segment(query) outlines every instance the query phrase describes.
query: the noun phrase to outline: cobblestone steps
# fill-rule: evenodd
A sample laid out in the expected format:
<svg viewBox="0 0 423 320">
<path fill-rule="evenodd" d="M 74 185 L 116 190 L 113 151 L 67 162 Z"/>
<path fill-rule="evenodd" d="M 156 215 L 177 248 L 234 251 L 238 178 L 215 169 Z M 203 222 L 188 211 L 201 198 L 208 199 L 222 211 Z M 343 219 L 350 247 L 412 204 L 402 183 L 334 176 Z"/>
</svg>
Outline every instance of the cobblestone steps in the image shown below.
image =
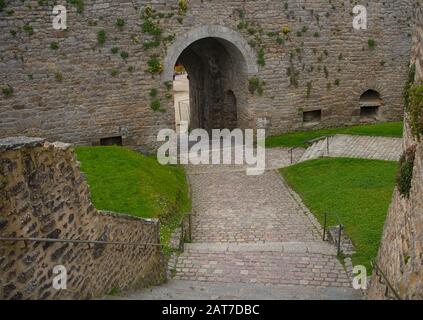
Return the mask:
<svg viewBox="0 0 423 320">
<path fill-rule="evenodd" d="M 342 135 L 335 135 L 335 136 L 323 139 L 316 142 L 308 148 L 299 161 L 300 162 L 319 158 L 324 156 L 329 157 L 344 157 L 368 159 L 398 161 L 402 153 L 402 139 L 398 138 L 364 136 Z M 327 143 L 329 139 L 329 154 L 327 148 Z"/>
<path fill-rule="evenodd" d="M 316 219 L 302 203 L 299 197 L 286 185 L 278 172 L 270 169 L 260 176 L 247 176 L 245 172 L 236 167 L 208 166 L 188 166 L 187 170 L 193 198 L 192 231 L 193 243 L 186 244 L 185 251 L 169 265 L 173 279 L 160 287 L 138 291 L 126 298 L 131 299 L 322 299 L 361 299 L 360 294 L 351 288 L 351 284 L 346 271 L 337 258 L 335 249 L 321 239 L 321 228 Z M 275 149 L 266 155 L 268 163 L 275 167 L 289 165 L 292 157 L 287 149 Z M 305 150 L 299 150 L 293 156 L 295 163 Z"/>
<path fill-rule="evenodd" d="M 107 297 L 111 299 L 144 300 L 359 300 L 363 298 L 360 293 L 354 289 L 342 287 L 323 287 L 294 285 L 268 285 L 256 283 L 251 284 L 241 283 L 219 283 L 192 281 L 175 280 L 169 280 L 165 285 L 147 289 L 133 293 L 123 298 L 115 297 Z"/>
<path fill-rule="evenodd" d="M 174 280 L 181 280 L 232 283 L 255 283 L 280 285 L 302 285 L 332 287 L 351 287 L 350 281 L 344 269 L 337 259 L 334 251 L 322 244 L 309 245 L 298 243 L 293 244 L 287 243 L 265 244 L 259 245 L 238 245 L 226 247 L 208 246 L 204 244 L 188 246 L 183 254 L 178 257 L 174 272 Z"/>
</svg>

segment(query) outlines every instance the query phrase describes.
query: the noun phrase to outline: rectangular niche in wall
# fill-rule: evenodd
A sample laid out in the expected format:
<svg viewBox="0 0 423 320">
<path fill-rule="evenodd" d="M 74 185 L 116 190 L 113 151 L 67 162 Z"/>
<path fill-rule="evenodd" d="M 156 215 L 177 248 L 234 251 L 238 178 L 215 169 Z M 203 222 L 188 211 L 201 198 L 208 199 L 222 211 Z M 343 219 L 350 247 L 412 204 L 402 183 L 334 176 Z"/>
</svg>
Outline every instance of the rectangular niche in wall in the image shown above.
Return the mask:
<svg viewBox="0 0 423 320">
<path fill-rule="evenodd" d="M 109 137 L 100 139 L 100 145 L 105 146 L 112 146 L 114 145 L 121 146 L 123 145 L 122 136 L 118 136 L 114 137 Z"/>
<path fill-rule="evenodd" d="M 379 111 L 379 106 L 364 106 L 360 108 L 360 117 L 363 119 L 377 119 Z"/>
<path fill-rule="evenodd" d="M 320 110 L 313 110 L 315 111 L 311 111 L 303 112 L 303 122 L 306 123 L 313 123 L 320 122 L 322 117 L 322 111 Z"/>
</svg>

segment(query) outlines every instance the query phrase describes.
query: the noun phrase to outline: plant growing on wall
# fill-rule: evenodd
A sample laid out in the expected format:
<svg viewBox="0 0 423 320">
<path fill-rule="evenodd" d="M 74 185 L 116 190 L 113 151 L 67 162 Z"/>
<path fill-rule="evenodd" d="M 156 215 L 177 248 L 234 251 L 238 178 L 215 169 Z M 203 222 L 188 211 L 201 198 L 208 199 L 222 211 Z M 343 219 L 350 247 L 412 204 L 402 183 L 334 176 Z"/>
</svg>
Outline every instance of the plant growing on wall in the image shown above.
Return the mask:
<svg viewBox="0 0 423 320">
<path fill-rule="evenodd" d="M 62 82 L 63 78 L 62 73 L 60 71 L 56 71 L 55 76 L 55 80 L 58 82 Z"/>
<path fill-rule="evenodd" d="M 117 18 L 116 22 L 116 26 L 117 26 L 119 30 L 122 30 L 125 25 L 125 20 L 122 18 Z"/>
<path fill-rule="evenodd" d="M 104 44 L 106 40 L 106 34 L 104 30 L 100 30 L 97 35 L 98 44 L 100 45 L 104 45 Z"/>
<path fill-rule="evenodd" d="M 12 96 L 14 91 L 12 87 L 9 85 L 5 85 L 7 86 L 2 87 L 2 92 L 5 98 L 11 97 Z"/>
<path fill-rule="evenodd" d="M 415 81 L 416 68 L 414 64 L 409 66 L 409 68 L 407 81 L 404 87 L 403 94 L 405 110 L 408 111 L 409 99 L 410 89 L 414 83 Z"/>
<path fill-rule="evenodd" d="M 188 1 L 186 0 L 179 0 L 178 3 L 179 9 L 178 13 L 181 15 L 185 15 L 188 9 Z"/>
<path fill-rule="evenodd" d="M 377 44 L 375 40 L 371 38 L 369 39 L 368 40 L 368 47 L 373 50 L 376 46 Z"/>
<path fill-rule="evenodd" d="M 403 197 L 409 198 L 412 185 L 413 172 L 416 149 L 417 146 L 413 145 L 406 150 L 402 156 L 399 162 L 399 169 L 396 178 L 397 186 L 400 193 Z"/>
<path fill-rule="evenodd" d="M 122 59 L 127 60 L 129 56 L 128 52 L 124 51 L 123 52 L 122 50 L 120 55 Z"/>
<path fill-rule="evenodd" d="M 254 95 L 257 92 L 259 96 L 262 96 L 264 91 L 265 82 L 261 80 L 257 77 L 253 77 L 249 79 L 249 83 L 248 88 L 249 92 Z"/>
<path fill-rule="evenodd" d="M 54 50 L 58 50 L 59 46 L 57 42 L 51 42 L 50 45 L 50 49 Z"/>
<path fill-rule="evenodd" d="M 6 3 L 5 0 L 0 0 L 0 12 L 3 12 L 6 7 Z"/>
<path fill-rule="evenodd" d="M 151 98 L 156 98 L 158 93 L 157 89 L 154 88 L 150 90 L 149 95 Z"/>
<path fill-rule="evenodd" d="M 33 27 L 29 24 L 25 24 L 23 27 L 23 29 L 26 33 L 28 36 L 32 36 L 34 34 Z"/>
<path fill-rule="evenodd" d="M 421 135 L 423 135 L 423 84 L 422 83 L 418 84 L 413 84 L 409 90 L 409 96 L 408 107 L 407 112 L 409 116 L 409 120 L 412 132 L 415 137 L 419 140 Z"/>
<path fill-rule="evenodd" d="M 153 111 L 157 111 L 164 112 L 165 110 L 161 108 L 161 104 L 160 100 L 156 100 L 158 99 L 151 101 L 150 106 L 150 107 Z"/>
<path fill-rule="evenodd" d="M 78 13 L 82 13 L 84 10 L 84 0 L 67 0 L 67 4 L 68 3 L 73 6 L 76 7 Z"/>
<path fill-rule="evenodd" d="M 258 51 L 258 59 L 257 61 L 258 65 L 263 66 L 265 66 L 266 62 L 265 64 L 265 57 L 264 48 L 260 48 Z"/>
<path fill-rule="evenodd" d="M 147 72 L 151 73 L 152 74 L 159 74 L 163 72 L 163 68 L 164 68 L 157 55 L 152 55 L 148 61 L 147 64 L 148 65 Z"/>
</svg>

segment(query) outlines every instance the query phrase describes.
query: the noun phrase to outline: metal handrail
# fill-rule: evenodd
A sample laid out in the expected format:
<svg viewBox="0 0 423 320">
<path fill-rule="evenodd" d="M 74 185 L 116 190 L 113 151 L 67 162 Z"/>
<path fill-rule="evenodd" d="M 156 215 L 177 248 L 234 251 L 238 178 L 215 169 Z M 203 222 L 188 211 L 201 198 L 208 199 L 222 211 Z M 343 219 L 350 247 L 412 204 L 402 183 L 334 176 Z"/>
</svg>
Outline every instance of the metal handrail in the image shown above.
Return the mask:
<svg viewBox="0 0 423 320">
<path fill-rule="evenodd" d="M 323 136 L 309 140 L 308 139 L 307 144 L 311 146 L 313 144 L 316 142 L 320 141 L 324 139 L 326 139 L 327 145 L 327 153 L 329 156 L 330 152 L 330 141 L 329 139 L 334 137 L 336 135 L 323 135 Z"/>
<path fill-rule="evenodd" d="M 398 293 L 393 287 L 382 270 L 379 266 L 375 260 L 374 259 L 371 263 L 372 266 L 376 269 L 376 273 L 381 275 L 383 279 L 386 283 L 387 287 L 392 291 L 394 295 L 397 300 L 402 300 L 402 299 Z"/>
<path fill-rule="evenodd" d="M 338 232 L 337 251 L 337 255 L 340 256 L 341 252 L 341 241 L 342 231 L 344 227 L 337 213 L 333 213 L 333 214 L 335 217 L 339 226 L 338 228 Z M 323 236 L 323 241 L 326 241 L 326 231 L 328 226 L 327 225 L 327 215 L 329 214 L 328 212 L 324 212 L 324 217 Z"/>
<path fill-rule="evenodd" d="M 293 164 L 293 151 L 297 149 L 299 149 L 302 147 L 295 147 L 297 146 L 290 148 L 288 151 L 290 155 L 290 163 Z"/>
<path fill-rule="evenodd" d="M 48 238 L 26 237 L 0 237 L 0 241 L 13 242 L 23 241 L 24 242 L 42 242 L 53 243 L 58 242 L 62 243 L 81 244 L 96 244 L 113 245 L 136 246 L 158 246 L 162 247 L 163 245 L 159 243 L 144 243 L 136 242 L 114 241 L 88 240 L 70 239 L 60 239 Z"/>
</svg>

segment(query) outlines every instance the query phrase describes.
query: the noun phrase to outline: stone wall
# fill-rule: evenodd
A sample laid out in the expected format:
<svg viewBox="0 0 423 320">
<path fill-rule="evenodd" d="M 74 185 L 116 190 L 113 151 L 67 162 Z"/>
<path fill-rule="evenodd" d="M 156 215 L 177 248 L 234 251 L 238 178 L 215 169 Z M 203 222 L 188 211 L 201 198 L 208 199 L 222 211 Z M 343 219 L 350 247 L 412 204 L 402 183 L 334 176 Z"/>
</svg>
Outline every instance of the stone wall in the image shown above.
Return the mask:
<svg viewBox="0 0 423 320">
<path fill-rule="evenodd" d="M 81 173 L 73 151 L 67 144 L 46 142 L 40 138 L 21 138 L 0 139 L 0 237 L 19 237 L 90 240 L 138 243 L 147 245 L 128 245 L 31 242 L 8 242 L 0 241 L 0 299 L 83 299 L 95 297 L 114 291 L 158 284 L 165 280 L 166 274 L 164 258 L 160 246 L 148 245 L 159 243 L 159 223 L 154 220 L 147 220 L 97 211 L 90 202 L 90 193 L 84 177 Z M 57 265 L 64 265 L 68 274 L 67 289 L 58 291 L 53 288 L 53 268 Z"/>
<path fill-rule="evenodd" d="M 423 299 L 423 174 L 423 142 L 415 139 L 411 132 L 410 127 L 406 120 L 404 139 L 404 150 L 413 145 L 417 145 L 413 174 L 412 187 L 409 199 L 402 197 L 396 189 L 387 218 L 377 260 L 378 264 L 385 274 L 388 280 L 402 299 Z M 412 61 L 416 66 L 416 80 L 423 80 L 423 10 L 421 2 L 417 2 L 415 9 L 416 26 L 414 34 L 414 44 Z M 369 291 L 369 299 L 381 299 L 394 298 L 392 291 L 388 290 L 386 283 L 380 275 L 374 273 Z"/>
<path fill-rule="evenodd" d="M 230 98 L 237 103 L 238 126 L 255 128 L 258 120 L 273 134 L 300 129 L 358 123 L 366 120 L 360 118 L 360 96 L 368 89 L 378 90 L 383 100 L 378 121 L 402 119 L 402 85 L 406 80 L 411 42 L 411 0 L 393 1 L 365 1 L 368 11 L 368 30 L 355 31 L 352 26 L 352 11 L 355 1 L 313 0 L 257 0 L 253 1 L 235 0 L 220 1 L 189 0 L 186 15 L 178 15 L 178 1 L 143 1 L 84 0 L 84 11 L 78 14 L 75 7 L 68 5 L 68 30 L 55 32 L 52 27 L 52 1 L 6 0 L 6 7 L 0 14 L 0 87 L 13 89 L 13 95 L 3 95 L 0 100 L 0 137 L 15 135 L 43 136 L 48 139 L 81 144 L 98 143 L 101 138 L 122 136 L 124 145 L 136 145 L 152 151 L 156 146 L 155 139 L 160 128 L 175 128 L 173 102 L 163 81 L 169 81 L 179 54 L 196 40 L 213 37 L 226 44 L 234 65 L 242 65 L 242 72 L 232 78 L 230 89 L 236 96 Z M 142 44 L 152 37 L 140 31 L 143 21 L 139 16 L 148 3 L 160 13 L 153 19 L 160 27 L 165 39 L 156 48 L 144 49 Z M 164 69 L 161 75 L 146 72 L 148 62 L 155 54 L 162 63 Z M 263 85 L 263 95 L 248 92 L 248 80 L 256 76 Z M 321 122 L 303 123 L 303 112 L 322 110 Z M 151 89 L 157 89 L 162 112 L 150 109 L 152 99 L 149 95 Z M 218 72 L 231 75 L 238 73 L 238 68 L 230 66 Z M 104 44 L 98 44 L 98 32 L 105 30 L 106 39 Z M 120 16 L 126 24 L 120 28 L 115 23 Z M 214 92 L 206 88 L 203 95 L 213 97 Z M 377 43 L 374 48 L 368 47 L 369 39 Z M 125 59 L 119 55 L 123 50 L 129 54 Z M 116 55 L 110 51 L 113 47 L 120 48 Z M 54 3 L 67 3 L 63 0 Z"/>
</svg>

